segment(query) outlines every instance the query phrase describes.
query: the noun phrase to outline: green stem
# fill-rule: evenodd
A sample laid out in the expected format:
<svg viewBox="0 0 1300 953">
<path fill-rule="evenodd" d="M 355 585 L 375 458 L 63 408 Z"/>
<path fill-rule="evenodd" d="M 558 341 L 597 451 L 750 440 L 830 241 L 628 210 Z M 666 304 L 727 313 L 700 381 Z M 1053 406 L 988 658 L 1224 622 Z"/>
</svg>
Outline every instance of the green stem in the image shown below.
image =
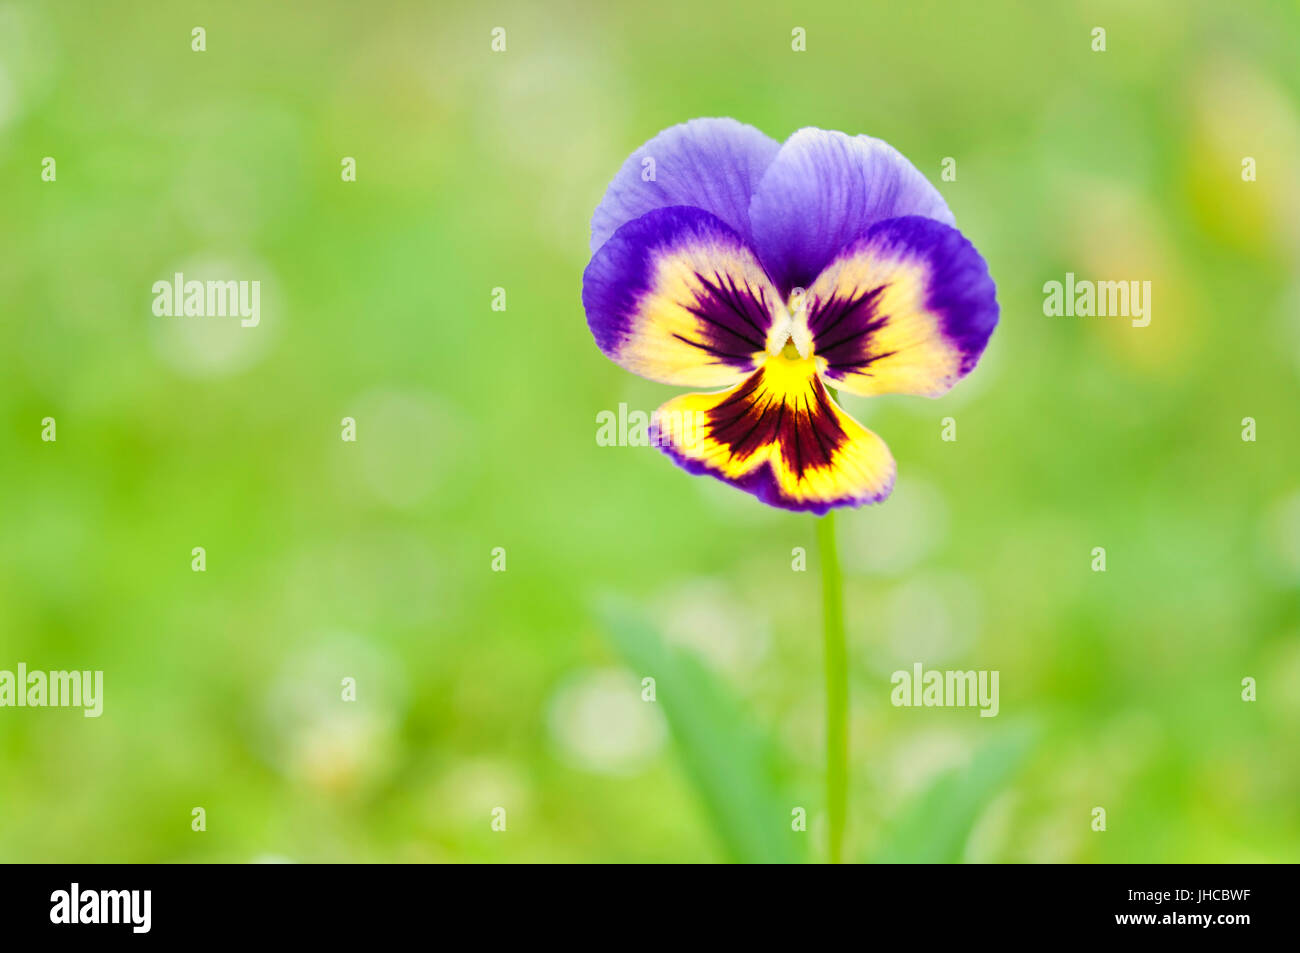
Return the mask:
<svg viewBox="0 0 1300 953">
<path fill-rule="evenodd" d="M 817 521 L 817 534 L 822 574 L 824 643 L 826 686 L 827 809 L 829 818 L 828 859 L 833 865 L 841 862 L 847 803 L 848 759 L 848 669 L 843 607 L 843 582 L 836 548 L 834 514 L 832 510 Z"/>
</svg>

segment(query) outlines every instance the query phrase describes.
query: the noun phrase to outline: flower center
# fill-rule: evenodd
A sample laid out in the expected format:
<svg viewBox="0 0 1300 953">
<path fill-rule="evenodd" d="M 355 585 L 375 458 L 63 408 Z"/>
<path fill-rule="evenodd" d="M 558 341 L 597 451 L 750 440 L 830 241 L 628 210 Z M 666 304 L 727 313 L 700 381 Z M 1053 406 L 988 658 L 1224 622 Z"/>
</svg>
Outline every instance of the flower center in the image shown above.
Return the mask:
<svg viewBox="0 0 1300 953">
<path fill-rule="evenodd" d="M 789 340 L 784 346 L 780 354 L 769 356 L 763 366 L 763 372 L 766 383 L 778 393 L 806 393 L 810 380 L 817 375 L 817 359 L 810 355 L 806 357 L 800 355 L 793 342 Z"/>
<path fill-rule="evenodd" d="M 812 341 L 807 322 L 807 292 L 801 288 L 795 288 L 775 321 L 767 337 L 766 348 L 770 355 L 783 357 L 789 360 L 804 360 L 812 355 Z"/>
</svg>

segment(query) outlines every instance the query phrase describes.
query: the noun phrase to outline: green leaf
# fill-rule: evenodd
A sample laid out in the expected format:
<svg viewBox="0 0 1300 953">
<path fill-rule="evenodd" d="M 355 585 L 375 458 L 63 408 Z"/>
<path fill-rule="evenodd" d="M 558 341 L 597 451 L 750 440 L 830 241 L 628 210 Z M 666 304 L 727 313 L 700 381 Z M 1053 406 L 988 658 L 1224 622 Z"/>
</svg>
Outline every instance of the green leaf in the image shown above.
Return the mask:
<svg viewBox="0 0 1300 953">
<path fill-rule="evenodd" d="M 1014 776 L 1034 746 L 1038 732 L 1031 726 L 1021 725 L 1010 729 L 978 751 L 967 765 L 941 773 L 929 787 L 906 807 L 878 842 L 871 859 L 878 863 L 959 863 L 970 834 L 983 812 Z"/>
<path fill-rule="evenodd" d="M 700 795 L 718 833 L 732 860 L 751 863 L 786 863 L 802 861 L 804 833 L 791 831 L 792 803 L 782 796 L 776 782 L 774 746 L 723 682 L 689 654 L 666 643 L 640 612 L 621 599 L 607 598 L 598 602 L 597 613 L 618 653 L 639 678 L 654 677 L 657 703 L 662 705 L 671 732 L 687 772 Z"/>
</svg>

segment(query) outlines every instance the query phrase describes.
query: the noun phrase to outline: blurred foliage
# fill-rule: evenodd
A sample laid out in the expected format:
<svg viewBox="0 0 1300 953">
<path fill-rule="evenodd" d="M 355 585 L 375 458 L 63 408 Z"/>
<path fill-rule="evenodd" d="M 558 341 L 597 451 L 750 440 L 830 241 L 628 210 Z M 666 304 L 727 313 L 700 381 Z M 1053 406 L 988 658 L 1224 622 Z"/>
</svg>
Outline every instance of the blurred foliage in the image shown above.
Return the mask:
<svg viewBox="0 0 1300 953">
<path fill-rule="evenodd" d="M 893 822 L 869 859 L 879 863 L 957 863 L 963 860 L 974 829 L 995 798 L 1012 778 L 1031 749 L 1034 731 L 1021 725 L 989 742 L 975 754 L 969 764 L 945 770 Z"/>
<path fill-rule="evenodd" d="M 803 125 L 873 134 L 897 146 L 941 189 L 998 281 L 1003 320 L 978 371 L 941 400 L 847 398 L 848 408 L 890 444 L 899 488 L 841 521 L 853 691 L 850 857 L 897 856 L 895 828 L 942 827 L 924 855 L 995 861 L 1295 861 L 1300 858 L 1300 13 L 1293 2 L 467 4 L 0 2 L 0 668 L 104 669 L 105 713 L 0 709 L 0 859 L 17 861 L 719 861 L 744 854 L 690 778 L 733 791 L 750 758 L 690 765 L 695 713 L 626 704 L 607 677 L 628 665 L 588 607 L 612 590 L 641 606 L 673 655 L 645 640 L 621 644 L 631 662 L 706 671 L 786 759 L 781 796 L 808 809 L 815 860 L 822 765 L 821 661 L 813 523 L 677 469 L 656 450 L 596 446 L 596 414 L 625 403 L 652 410 L 676 391 L 629 376 L 599 355 L 578 299 L 590 218 L 606 184 L 631 151 L 662 128 L 695 116 L 732 115 L 780 139 Z M 262 280 L 262 324 L 154 318 L 153 283 L 174 273 Z M 889 673 L 915 663 L 1001 671 L 1001 713 L 892 707 Z M 1041 286 L 1066 274 L 1153 281 L 1153 319 L 1045 318 Z M 982 760 L 1032 721 L 1040 739 L 1017 767 Z M 358 701 L 339 702 L 339 680 L 357 678 Z M 190 571 L 191 548 L 207 548 L 207 572 Z M 41 419 L 58 420 L 58 442 L 40 441 Z M 207 809 L 208 831 L 190 831 L 191 808 Z M 207 52 L 190 51 L 191 28 L 207 29 Z M 791 572 L 792 549 L 810 553 L 808 573 Z M 490 31 L 505 26 L 508 52 L 493 54 Z M 354 156 L 359 179 L 340 181 L 340 159 Z M 40 181 L 41 158 L 57 158 L 55 183 Z M 957 419 L 957 442 L 940 441 L 941 419 Z M 791 29 L 807 30 L 807 53 L 791 51 Z M 1107 52 L 1093 53 L 1090 31 L 1107 29 Z"/>
<path fill-rule="evenodd" d="M 781 794 L 776 776 L 773 748 L 750 714 L 734 701 L 725 686 L 693 657 L 665 644 L 662 637 L 625 605 L 608 599 L 600 614 L 623 658 L 634 671 L 656 673 L 643 689 L 643 700 L 662 704 L 687 770 L 703 799 L 715 828 L 733 860 L 758 863 L 791 863 L 801 858 L 803 844 L 792 814 L 795 809 Z M 658 696 L 658 684 L 664 685 L 664 698 Z"/>
</svg>

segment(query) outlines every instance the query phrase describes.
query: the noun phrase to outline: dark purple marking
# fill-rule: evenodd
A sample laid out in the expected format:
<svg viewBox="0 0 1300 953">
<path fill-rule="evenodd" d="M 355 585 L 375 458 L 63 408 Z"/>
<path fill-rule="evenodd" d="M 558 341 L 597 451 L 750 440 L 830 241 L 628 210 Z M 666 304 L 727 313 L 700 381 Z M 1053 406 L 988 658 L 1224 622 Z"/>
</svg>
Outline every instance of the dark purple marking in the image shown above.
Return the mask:
<svg viewBox="0 0 1300 953">
<path fill-rule="evenodd" d="M 812 334 L 816 353 L 827 361 L 829 372 L 842 372 L 849 371 L 863 373 L 870 364 L 895 352 L 874 350 L 873 335 L 887 324 L 889 316 L 878 312 L 878 301 L 888 285 L 884 284 L 873 288 L 856 290 L 846 298 L 837 291 L 828 300 L 815 300 L 809 314 L 809 328 Z"/>
<path fill-rule="evenodd" d="M 824 387 L 819 379 L 813 378 L 806 393 L 781 395 L 764 386 L 764 369 L 759 369 L 729 397 L 707 413 L 712 438 L 728 447 L 732 455 L 744 459 L 764 445 L 775 444 L 795 474 L 801 478 L 807 469 L 830 466 L 835 451 L 847 441 L 848 437 L 830 404 Z"/>
<path fill-rule="evenodd" d="M 747 282 L 739 287 L 733 276 L 714 273 L 711 279 L 696 271 L 701 287 L 696 293 L 694 303 L 684 306 L 702 322 L 696 337 L 676 335 L 680 340 L 713 354 L 726 363 L 747 369 L 753 366 L 752 353 L 764 350 L 767 331 L 765 325 L 771 321 L 766 291 L 761 288 L 756 292 Z"/>
</svg>

